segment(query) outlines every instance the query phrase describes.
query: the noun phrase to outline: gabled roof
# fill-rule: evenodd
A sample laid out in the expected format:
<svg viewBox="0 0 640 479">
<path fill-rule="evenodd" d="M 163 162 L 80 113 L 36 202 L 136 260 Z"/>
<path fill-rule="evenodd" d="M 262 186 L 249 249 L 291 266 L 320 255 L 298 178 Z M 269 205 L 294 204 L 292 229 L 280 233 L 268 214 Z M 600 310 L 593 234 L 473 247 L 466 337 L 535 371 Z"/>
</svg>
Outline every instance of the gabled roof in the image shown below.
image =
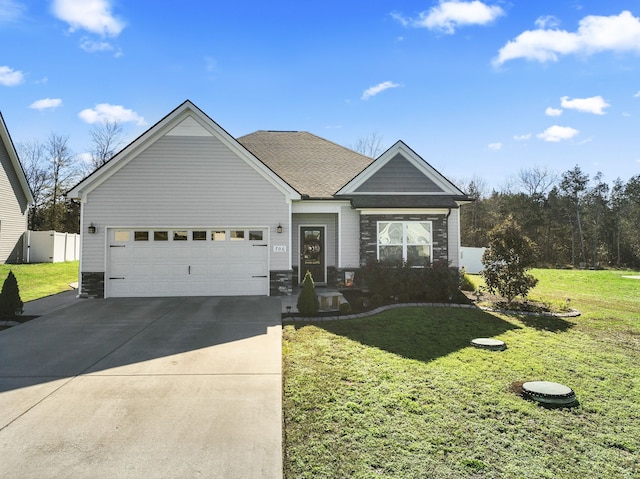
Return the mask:
<svg viewBox="0 0 640 479">
<path fill-rule="evenodd" d="M 336 196 L 370 196 L 374 195 L 413 196 L 427 195 L 431 196 L 466 197 L 464 193 L 410 148 L 403 141 L 398 141 L 365 169 L 336 192 Z"/>
<path fill-rule="evenodd" d="M 99 185 L 160 138 L 165 135 L 212 136 L 218 138 L 221 142 L 291 199 L 300 199 L 300 194 L 266 165 L 258 159 L 227 132 L 195 105 L 191 101 L 187 100 L 171 112 L 121 151 L 110 160 L 71 189 L 66 195 L 71 198 L 82 198 Z"/>
<path fill-rule="evenodd" d="M 9 156 L 10 162 L 17 177 L 28 206 L 33 205 L 34 199 L 23 169 L 20 163 L 17 153 L 3 117 L 0 112 L 0 140 L 7 151 Z"/>
<path fill-rule="evenodd" d="M 299 192 L 311 198 L 319 198 L 324 199 L 333 198 L 334 193 L 365 168 L 372 163 L 373 159 L 307 132 L 289 131 L 258 131 L 238 138 L 238 141 L 271 169 Z"/>
</svg>

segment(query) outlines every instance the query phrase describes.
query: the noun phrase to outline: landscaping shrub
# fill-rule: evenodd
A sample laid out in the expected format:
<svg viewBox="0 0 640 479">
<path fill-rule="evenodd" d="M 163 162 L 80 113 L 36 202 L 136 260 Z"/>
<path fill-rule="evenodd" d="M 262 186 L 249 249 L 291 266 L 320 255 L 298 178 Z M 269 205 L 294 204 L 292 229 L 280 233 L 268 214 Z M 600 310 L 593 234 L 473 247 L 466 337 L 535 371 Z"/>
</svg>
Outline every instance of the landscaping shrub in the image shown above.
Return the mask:
<svg viewBox="0 0 640 479">
<path fill-rule="evenodd" d="M 419 268 L 412 267 L 404 263 L 372 261 L 364 268 L 362 274 L 368 289 L 372 297 L 372 302 L 375 307 L 373 296 L 380 296 L 383 303 L 397 299 L 403 301 L 444 302 L 450 301 L 458 297 L 460 277 L 457 268 L 450 268 L 445 261 L 437 261 Z"/>
<path fill-rule="evenodd" d="M 0 294 L 0 319 L 7 320 L 13 320 L 22 313 L 23 303 L 20 297 L 18 284 L 15 276 L 11 270 L 9 273 L 3 284 Z"/>
<path fill-rule="evenodd" d="M 522 233 L 521 228 L 510 215 L 504 222 L 498 225 L 489 232 L 489 246 L 485 251 L 482 258 L 484 269 L 482 274 L 491 293 L 497 293 L 506 298 L 508 303 L 512 302 L 515 297 L 519 296 L 526 297 L 529 291 L 537 284 L 538 280 L 526 272 L 535 265 L 535 249 L 532 241 Z"/>
<path fill-rule="evenodd" d="M 469 277 L 465 272 L 462 272 L 460 276 L 460 289 L 463 291 L 473 292 L 476 289 L 474 284 Z"/>
<path fill-rule="evenodd" d="M 384 303 L 384 299 L 382 295 L 378 294 L 374 294 L 371 298 L 371 305 L 375 308 L 379 307 L 380 306 Z"/>
<path fill-rule="evenodd" d="M 318 313 L 319 307 L 319 301 L 313 279 L 310 271 L 307 271 L 304 277 L 302 285 L 302 290 L 297 302 L 297 308 L 300 313 L 305 316 L 314 316 Z"/>
<path fill-rule="evenodd" d="M 347 314 L 351 313 L 352 309 L 350 304 L 348 303 L 341 303 L 339 308 L 340 314 Z"/>
</svg>

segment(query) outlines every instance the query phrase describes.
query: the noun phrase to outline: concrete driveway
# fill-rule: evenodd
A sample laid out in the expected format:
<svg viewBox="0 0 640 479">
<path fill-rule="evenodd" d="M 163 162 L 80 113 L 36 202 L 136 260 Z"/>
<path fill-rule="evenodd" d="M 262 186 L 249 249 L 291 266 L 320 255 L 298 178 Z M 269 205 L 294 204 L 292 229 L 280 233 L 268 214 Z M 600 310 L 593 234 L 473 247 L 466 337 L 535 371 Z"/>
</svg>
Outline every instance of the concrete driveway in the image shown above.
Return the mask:
<svg viewBox="0 0 640 479">
<path fill-rule="evenodd" d="M 241 297 L 235 298 L 186 298 L 77 300 L 70 306 L 0 333 L 0 477 L 35 478 L 282 478 L 282 433 L 281 304 L 279 298 Z"/>
</svg>

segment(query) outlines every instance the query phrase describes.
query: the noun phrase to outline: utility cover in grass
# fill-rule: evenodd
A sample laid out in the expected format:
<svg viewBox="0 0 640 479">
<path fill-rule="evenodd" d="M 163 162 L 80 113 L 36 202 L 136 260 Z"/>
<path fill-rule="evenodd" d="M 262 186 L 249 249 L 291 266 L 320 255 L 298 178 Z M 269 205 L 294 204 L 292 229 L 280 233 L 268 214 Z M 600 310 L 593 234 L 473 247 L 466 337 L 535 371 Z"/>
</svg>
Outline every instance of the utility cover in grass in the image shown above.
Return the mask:
<svg viewBox="0 0 640 479">
<path fill-rule="evenodd" d="M 533 400 L 547 405 L 562 406 L 568 406 L 576 403 L 576 395 L 572 389 L 564 385 L 558 383 L 546 381 L 533 381 L 522 384 L 522 389 L 524 396 Z"/>
<path fill-rule="evenodd" d="M 491 338 L 478 338 L 471 340 L 471 345 L 478 348 L 496 351 L 501 351 L 506 349 L 506 343 L 503 341 Z"/>
</svg>

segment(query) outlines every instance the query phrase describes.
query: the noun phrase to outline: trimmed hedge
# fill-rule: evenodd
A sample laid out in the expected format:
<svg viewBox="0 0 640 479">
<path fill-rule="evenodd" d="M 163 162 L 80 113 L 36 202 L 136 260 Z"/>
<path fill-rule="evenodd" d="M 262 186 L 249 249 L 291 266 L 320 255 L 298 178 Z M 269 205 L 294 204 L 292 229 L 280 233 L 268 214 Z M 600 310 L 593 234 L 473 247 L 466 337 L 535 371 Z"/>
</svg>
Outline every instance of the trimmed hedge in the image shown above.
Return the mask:
<svg viewBox="0 0 640 479">
<path fill-rule="evenodd" d="M 460 286 L 460 274 L 457 268 L 453 268 L 443 261 L 427 264 L 423 267 L 412 267 L 404 263 L 377 261 L 371 261 L 359 272 L 372 298 L 380 297 L 384 302 L 395 300 L 423 302 L 450 302 L 457 298 Z"/>
</svg>

